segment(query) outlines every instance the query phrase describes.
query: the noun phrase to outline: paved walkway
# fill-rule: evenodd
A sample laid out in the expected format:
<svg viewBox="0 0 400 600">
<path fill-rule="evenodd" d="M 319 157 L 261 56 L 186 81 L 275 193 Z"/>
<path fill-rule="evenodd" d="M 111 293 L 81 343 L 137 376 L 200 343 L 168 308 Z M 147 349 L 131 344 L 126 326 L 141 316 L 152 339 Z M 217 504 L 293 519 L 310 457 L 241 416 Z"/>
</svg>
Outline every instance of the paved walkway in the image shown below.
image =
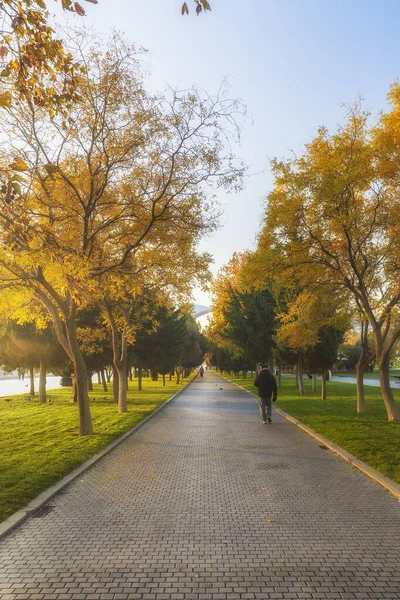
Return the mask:
<svg viewBox="0 0 400 600">
<path fill-rule="evenodd" d="M 333 598 L 400 599 L 400 503 L 378 485 L 329 451 L 322 449 L 317 441 L 277 415 L 272 425 L 260 425 L 256 401 L 242 391 L 208 372 L 204 380 L 195 383 L 102 461 L 50 502 L 52 508 L 39 518 L 31 518 L 0 542 L 0 600 L 14 599 L 191 600 Z"/>
</svg>

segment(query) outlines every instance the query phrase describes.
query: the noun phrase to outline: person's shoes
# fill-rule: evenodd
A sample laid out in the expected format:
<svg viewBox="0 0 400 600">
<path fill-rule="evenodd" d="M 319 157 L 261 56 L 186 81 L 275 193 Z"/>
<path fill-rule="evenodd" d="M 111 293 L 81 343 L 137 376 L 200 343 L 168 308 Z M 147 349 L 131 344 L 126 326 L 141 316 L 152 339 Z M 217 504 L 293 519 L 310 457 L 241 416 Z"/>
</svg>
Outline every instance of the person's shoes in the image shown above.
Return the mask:
<svg viewBox="0 0 400 600">
<path fill-rule="evenodd" d="M 269 416 L 268 418 L 268 423 L 271 423 L 272 421 L 272 420 Z"/>
<path fill-rule="evenodd" d="M 266 424 L 266 422 L 267 421 L 263 420 L 262 419 L 261 424 Z"/>
</svg>

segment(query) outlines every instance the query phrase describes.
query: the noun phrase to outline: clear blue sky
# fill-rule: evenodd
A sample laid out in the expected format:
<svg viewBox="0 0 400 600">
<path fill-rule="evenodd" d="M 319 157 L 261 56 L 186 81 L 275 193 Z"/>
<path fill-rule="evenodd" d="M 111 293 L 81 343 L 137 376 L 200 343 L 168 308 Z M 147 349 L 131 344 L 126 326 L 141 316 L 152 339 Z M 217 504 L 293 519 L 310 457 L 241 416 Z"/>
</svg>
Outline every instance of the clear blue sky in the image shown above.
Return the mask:
<svg viewBox="0 0 400 600">
<path fill-rule="evenodd" d="M 200 16 L 180 17 L 181 0 L 100 0 L 97 6 L 82 2 L 89 13 L 84 22 L 103 32 L 113 28 L 126 32 L 130 40 L 148 49 L 151 72 L 148 82 L 150 90 L 163 90 L 167 84 L 182 88 L 195 84 L 211 93 L 217 90 L 223 78 L 228 76 L 233 96 L 242 98 L 254 120 L 245 126 L 243 143 L 239 151 L 255 175 L 248 180 L 244 191 L 236 195 L 219 194 L 219 200 L 224 207 L 223 228 L 212 238 L 201 245 L 215 256 L 214 272 L 229 260 L 233 252 L 253 247 L 260 225 L 266 196 L 272 185 L 269 164 L 269 158 L 289 156 L 292 150 L 298 152 L 315 133 L 319 125 L 334 127 L 342 117 L 344 103 L 352 103 L 361 95 L 365 100 L 365 105 L 375 114 L 386 107 L 386 96 L 390 83 L 398 78 L 400 71 L 400 1 L 391 0 L 209 0 L 214 11 Z M 199 291 L 195 295 L 197 303 L 208 303 L 208 297 Z M 66 19 L 58 14 L 58 22 L 81 23 L 77 17 Z M 193 0 L 186 0 L 192 9 Z"/>
</svg>

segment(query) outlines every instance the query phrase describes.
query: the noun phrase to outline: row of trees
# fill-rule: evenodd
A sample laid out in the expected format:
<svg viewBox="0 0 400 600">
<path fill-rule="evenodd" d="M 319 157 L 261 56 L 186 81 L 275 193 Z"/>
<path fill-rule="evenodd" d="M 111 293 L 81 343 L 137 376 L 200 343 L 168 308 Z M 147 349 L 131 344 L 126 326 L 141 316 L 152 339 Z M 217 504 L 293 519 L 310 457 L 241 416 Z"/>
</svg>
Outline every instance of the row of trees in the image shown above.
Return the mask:
<svg viewBox="0 0 400 600">
<path fill-rule="evenodd" d="M 349 317 L 329 305 L 307 306 L 304 295 L 299 293 L 295 299 L 293 290 L 278 285 L 271 279 L 264 279 L 262 286 L 254 287 L 254 253 L 234 254 L 228 265 L 221 270 L 214 285 L 213 317 L 207 333 L 213 363 L 221 370 L 243 371 L 245 377 L 247 370 L 254 371 L 257 364 L 261 361 L 269 361 L 271 369 L 277 368 L 280 379 L 282 369 L 297 366 L 297 383 L 300 393 L 304 395 L 303 374 L 304 369 L 313 376 L 313 388 L 316 392 L 316 375 L 322 375 L 322 397 L 326 399 L 326 373 L 336 360 L 339 346 L 343 338 L 343 332 Z M 301 319 L 293 318 L 294 304 L 302 303 Z"/>
<path fill-rule="evenodd" d="M 389 374 L 390 361 L 400 334 L 400 265 L 399 244 L 400 218 L 399 206 L 400 188 L 400 85 L 394 84 L 388 94 L 391 110 L 381 114 L 377 123 L 370 125 L 370 115 L 357 106 L 350 108 L 342 125 L 332 133 L 323 127 L 300 156 L 286 161 L 272 161 L 275 183 L 273 191 L 269 194 L 265 218 L 255 252 L 239 261 L 244 273 L 241 284 L 234 288 L 235 292 L 256 294 L 270 290 L 275 300 L 277 321 L 274 353 L 278 360 L 282 342 L 295 351 L 317 348 L 314 354 L 321 357 L 321 349 L 316 345 L 323 343 L 326 336 L 333 340 L 335 331 L 344 331 L 356 322 L 361 332 L 360 341 L 361 352 L 357 365 L 357 397 L 358 411 L 364 411 L 363 374 L 371 362 L 377 362 L 382 393 L 389 421 L 400 420 L 399 410 L 390 387 Z M 229 337 L 228 345 L 236 340 L 233 330 L 229 330 L 229 314 L 222 308 L 224 321 L 219 318 L 220 293 L 217 286 L 216 323 L 223 323 L 222 335 Z M 266 337 L 272 337 L 269 328 Z M 260 355 L 266 355 L 260 346 Z"/>
<path fill-rule="evenodd" d="M 165 386 L 165 376 L 175 374 L 178 384 L 182 375 L 187 374 L 202 362 L 206 349 L 206 342 L 191 314 L 182 310 L 169 308 L 164 305 L 155 306 L 153 301 L 151 306 L 143 306 L 141 324 L 136 330 L 135 338 L 128 346 L 127 373 L 131 379 L 133 369 L 138 378 L 138 389 L 142 390 L 142 374 L 144 369 L 156 380 L 161 374 Z M 45 329 L 37 329 L 32 322 L 21 325 L 9 321 L 2 324 L 0 339 L 0 362 L 5 370 L 27 370 L 30 374 L 30 394 L 34 396 L 34 372 L 39 370 L 39 402 L 46 403 L 46 376 L 49 371 L 69 378 L 73 372 L 73 366 L 67 355 L 58 341 L 54 328 L 49 324 Z M 78 317 L 78 332 L 82 351 L 88 371 L 89 390 L 91 388 L 92 376 L 96 371 L 105 391 L 108 391 L 107 385 L 113 377 L 114 400 L 118 402 L 119 398 L 118 375 L 113 364 L 113 355 L 110 332 L 99 310 L 95 308 L 82 310 Z"/>
<path fill-rule="evenodd" d="M 27 98 L 3 107 L 0 113 L 2 137 L 0 207 L 0 314 L 18 323 L 33 322 L 37 328 L 52 322 L 59 342 L 73 365 L 76 380 L 81 435 L 91 434 L 92 427 L 88 397 L 88 374 L 79 327 L 79 315 L 85 309 L 95 307 L 110 330 L 114 364 L 119 382 L 119 411 L 127 411 L 126 394 L 128 350 L 142 326 L 143 302 L 169 307 L 178 306 L 189 299 L 193 283 L 204 285 L 209 277 L 209 255 L 197 252 L 198 239 L 216 227 L 217 215 L 213 194 L 215 188 L 235 189 L 241 185 L 244 168 L 230 150 L 238 135 L 236 117 L 244 111 L 239 102 L 228 98 L 225 87 L 213 98 L 194 89 L 165 96 L 149 94 L 145 88 L 139 60 L 134 47 L 115 34 L 108 41 L 76 35 L 69 49 L 83 67 L 79 83 L 79 99 L 69 104 L 67 110 L 54 111 Z"/>
</svg>

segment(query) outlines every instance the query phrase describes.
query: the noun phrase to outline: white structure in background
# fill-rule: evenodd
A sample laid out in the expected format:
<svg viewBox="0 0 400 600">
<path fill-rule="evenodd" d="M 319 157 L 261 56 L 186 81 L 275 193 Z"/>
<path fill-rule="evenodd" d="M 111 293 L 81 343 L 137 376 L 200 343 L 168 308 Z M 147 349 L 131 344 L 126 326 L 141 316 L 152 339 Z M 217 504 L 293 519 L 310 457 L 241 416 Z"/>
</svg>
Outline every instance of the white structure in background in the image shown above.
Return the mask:
<svg viewBox="0 0 400 600">
<path fill-rule="evenodd" d="M 194 308 L 194 315 L 196 319 L 211 312 L 211 310 L 209 307 L 200 305 L 195 305 Z"/>
<path fill-rule="evenodd" d="M 194 316 L 196 320 L 199 324 L 201 328 L 202 329 L 206 327 L 208 325 L 209 321 L 209 316 L 207 316 L 211 313 L 211 309 L 209 307 L 200 305 L 195 305 L 194 308 Z"/>
</svg>

